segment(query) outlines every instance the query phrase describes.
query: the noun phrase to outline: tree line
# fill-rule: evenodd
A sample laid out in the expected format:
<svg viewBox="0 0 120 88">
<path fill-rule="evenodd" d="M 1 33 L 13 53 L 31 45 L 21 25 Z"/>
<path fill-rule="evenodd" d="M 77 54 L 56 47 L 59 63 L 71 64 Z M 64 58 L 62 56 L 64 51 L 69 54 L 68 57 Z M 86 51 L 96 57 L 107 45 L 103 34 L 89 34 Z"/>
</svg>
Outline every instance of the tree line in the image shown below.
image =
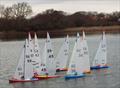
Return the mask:
<svg viewBox="0 0 120 88">
<path fill-rule="evenodd" d="M 105 26 L 120 25 L 120 12 L 107 13 L 88 12 L 82 11 L 76 12 L 72 14 L 68 14 L 67 12 L 55 10 L 53 9 L 49 9 L 38 14 L 34 16 L 31 16 L 33 12 L 32 9 L 32 8 L 28 3 L 24 2 L 20 3 L 14 4 L 12 6 L 8 7 L 6 7 L 2 5 L 0 5 L 0 31 L 20 31 L 24 32 L 33 31 L 56 30 L 64 30 L 65 28 L 74 27 L 82 27 L 99 26 Z"/>
</svg>

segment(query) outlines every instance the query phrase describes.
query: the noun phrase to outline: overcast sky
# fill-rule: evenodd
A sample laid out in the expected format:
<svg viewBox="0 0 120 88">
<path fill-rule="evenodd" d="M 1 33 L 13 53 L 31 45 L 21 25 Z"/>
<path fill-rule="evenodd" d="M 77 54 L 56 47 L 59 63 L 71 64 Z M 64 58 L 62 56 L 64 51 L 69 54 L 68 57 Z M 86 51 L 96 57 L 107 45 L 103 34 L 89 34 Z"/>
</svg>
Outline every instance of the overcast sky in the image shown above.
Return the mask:
<svg viewBox="0 0 120 88">
<path fill-rule="evenodd" d="M 120 11 L 120 0 L 0 0 L 0 4 L 7 6 L 11 6 L 13 4 L 20 2 L 27 2 L 32 6 L 33 12 L 34 14 L 47 10 L 45 9 L 50 9 L 52 8 L 58 10 L 62 10 L 69 13 L 73 13 L 77 11 L 94 11 L 101 12 L 110 13 L 114 11 Z"/>
</svg>

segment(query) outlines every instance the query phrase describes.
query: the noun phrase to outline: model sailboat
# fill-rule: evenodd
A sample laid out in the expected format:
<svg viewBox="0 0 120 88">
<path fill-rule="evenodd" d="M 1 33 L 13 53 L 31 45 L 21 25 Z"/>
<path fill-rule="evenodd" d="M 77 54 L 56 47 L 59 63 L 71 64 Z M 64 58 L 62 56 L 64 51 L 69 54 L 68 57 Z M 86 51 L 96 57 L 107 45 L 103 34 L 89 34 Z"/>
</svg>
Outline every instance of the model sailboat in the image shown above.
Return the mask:
<svg viewBox="0 0 120 88">
<path fill-rule="evenodd" d="M 69 52 L 69 45 L 68 34 L 67 36 L 62 46 L 63 47 L 61 47 L 56 59 L 57 61 L 56 60 L 57 66 L 57 71 L 67 71 L 67 64 Z"/>
<path fill-rule="evenodd" d="M 54 74 L 56 74 L 56 61 L 53 54 L 53 49 L 49 34 L 48 32 L 47 35 L 47 40 L 46 40 L 44 48 L 42 57 L 42 61 L 40 75 L 34 77 L 41 79 L 45 79 L 52 78 L 61 77 Z"/>
<path fill-rule="evenodd" d="M 87 42 L 86 40 L 84 31 L 83 31 L 82 44 L 83 50 L 84 62 L 85 66 L 83 66 L 84 72 L 85 73 L 90 73 L 91 72 L 90 69 L 90 65 L 89 56 L 89 52 Z"/>
<path fill-rule="evenodd" d="M 110 66 L 107 66 L 107 46 L 106 41 L 105 32 L 103 32 L 102 38 L 98 49 L 95 57 L 92 65 L 91 69 L 98 69 L 107 68 Z"/>
<path fill-rule="evenodd" d="M 72 54 L 69 65 L 68 69 L 67 74 L 65 77 L 65 79 L 71 79 L 76 78 L 80 78 L 85 76 L 83 73 L 84 69 L 83 68 L 83 59 L 84 61 L 83 54 L 83 49 L 81 44 L 82 44 L 80 40 L 80 37 L 78 32 L 77 35 L 77 39 L 76 39 Z"/>
<path fill-rule="evenodd" d="M 30 55 L 30 48 L 28 40 L 26 38 L 25 44 L 23 48 L 22 53 L 19 60 L 18 65 L 15 72 L 14 77 L 13 75 L 12 79 L 9 80 L 10 83 L 19 82 L 28 82 L 37 81 L 38 79 L 32 77 L 34 76 L 32 62 L 32 57 Z"/>
<path fill-rule="evenodd" d="M 35 32 L 34 37 L 34 42 L 33 46 L 34 58 L 32 61 L 33 63 L 33 70 L 35 75 L 40 74 L 41 66 L 41 58 L 39 46 L 37 36 Z"/>
</svg>

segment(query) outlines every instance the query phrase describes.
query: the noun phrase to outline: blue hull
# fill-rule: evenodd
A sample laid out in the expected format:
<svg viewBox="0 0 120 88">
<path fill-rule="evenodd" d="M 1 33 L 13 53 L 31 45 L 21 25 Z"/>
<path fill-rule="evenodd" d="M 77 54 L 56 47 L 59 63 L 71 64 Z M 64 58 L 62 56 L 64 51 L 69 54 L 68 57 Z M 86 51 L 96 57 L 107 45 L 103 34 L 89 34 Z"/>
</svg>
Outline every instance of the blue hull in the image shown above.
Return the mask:
<svg viewBox="0 0 120 88">
<path fill-rule="evenodd" d="M 64 77 L 66 80 L 71 79 L 73 79 L 85 77 L 85 74 L 82 74 L 78 75 L 67 75 Z"/>
<path fill-rule="evenodd" d="M 92 70 L 96 70 L 100 69 L 109 68 L 109 66 L 93 66 L 89 68 Z"/>
</svg>

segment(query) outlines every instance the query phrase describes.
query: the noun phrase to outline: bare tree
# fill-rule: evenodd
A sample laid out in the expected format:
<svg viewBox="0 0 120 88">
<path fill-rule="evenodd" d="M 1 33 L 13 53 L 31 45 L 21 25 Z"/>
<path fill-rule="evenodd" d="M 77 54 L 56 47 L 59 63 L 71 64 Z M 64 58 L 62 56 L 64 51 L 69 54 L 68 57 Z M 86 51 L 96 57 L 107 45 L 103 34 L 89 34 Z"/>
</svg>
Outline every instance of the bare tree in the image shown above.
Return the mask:
<svg viewBox="0 0 120 88">
<path fill-rule="evenodd" d="M 21 3 L 20 3 L 12 5 L 12 10 L 14 17 L 23 17 L 24 18 L 30 15 L 31 15 L 32 11 L 32 9 L 30 5 L 27 3 L 23 2 Z"/>
<path fill-rule="evenodd" d="M 0 5 L 0 18 L 3 17 L 3 13 L 5 8 L 4 7 L 3 5 Z"/>
<path fill-rule="evenodd" d="M 6 7 L 3 12 L 3 14 L 4 18 L 9 19 L 13 17 L 12 10 L 12 8 L 10 7 Z"/>
</svg>

